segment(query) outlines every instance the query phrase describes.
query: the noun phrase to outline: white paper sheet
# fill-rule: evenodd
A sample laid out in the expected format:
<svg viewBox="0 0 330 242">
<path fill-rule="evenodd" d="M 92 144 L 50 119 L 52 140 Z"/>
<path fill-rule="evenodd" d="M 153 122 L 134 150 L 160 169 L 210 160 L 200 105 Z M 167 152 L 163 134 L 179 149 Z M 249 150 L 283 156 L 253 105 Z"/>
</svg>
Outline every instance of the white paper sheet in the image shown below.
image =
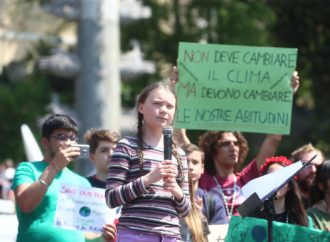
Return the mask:
<svg viewBox="0 0 330 242">
<path fill-rule="evenodd" d="M 252 180 L 245 185 L 242 189 L 243 195 L 246 199 L 255 192 L 256 192 L 259 198 L 263 201 L 268 195 L 272 193 L 272 191 L 279 190 L 277 189 L 298 171 L 298 170 L 302 168 L 303 165 L 301 161 L 298 161 L 284 168 L 273 173 L 268 174 L 257 178 Z"/>
<path fill-rule="evenodd" d="M 105 193 L 104 189 L 98 188 L 93 188 L 79 187 L 66 184 L 62 184 L 58 197 L 56 213 L 55 214 L 54 225 L 58 227 L 75 230 L 86 231 L 97 233 L 102 233 L 102 227 L 107 223 L 113 223 L 119 216 L 121 211 L 121 207 L 112 209 L 108 208 L 105 201 Z"/>
</svg>

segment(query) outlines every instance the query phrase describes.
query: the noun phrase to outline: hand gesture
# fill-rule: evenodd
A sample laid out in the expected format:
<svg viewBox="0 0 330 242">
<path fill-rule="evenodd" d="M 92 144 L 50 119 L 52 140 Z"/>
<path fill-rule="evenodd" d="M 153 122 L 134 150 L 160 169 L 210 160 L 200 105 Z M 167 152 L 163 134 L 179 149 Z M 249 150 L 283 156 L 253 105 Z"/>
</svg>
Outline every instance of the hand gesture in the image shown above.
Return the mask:
<svg viewBox="0 0 330 242">
<path fill-rule="evenodd" d="M 173 66 L 172 70 L 170 74 L 170 82 L 174 85 L 179 81 L 178 78 L 178 71 L 176 66 Z"/>
<path fill-rule="evenodd" d="M 104 241 L 109 242 L 114 242 L 116 237 L 117 232 L 116 227 L 114 224 L 106 224 L 103 228 L 102 232 L 102 236 L 104 240 Z"/>
<path fill-rule="evenodd" d="M 146 175 L 145 175 L 143 180 L 144 180 L 145 185 L 148 186 L 153 183 L 157 182 L 164 178 L 173 174 L 177 174 L 177 170 L 171 160 L 165 160 L 159 164 L 152 170 Z"/>
<path fill-rule="evenodd" d="M 200 213 L 202 213 L 203 203 L 203 202 L 202 198 L 197 196 L 197 197 L 194 198 L 194 204 L 197 209 Z"/>
<path fill-rule="evenodd" d="M 59 147 L 59 148 L 51 162 L 51 163 L 57 170 L 61 170 L 65 167 L 76 157 L 80 155 L 80 150 L 78 147 L 64 146 Z"/>
<path fill-rule="evenodd" d="M 292 76 L 291 79 L 291 86 L 293 89 L 293 93 L 296 93 L 298 89 L 300 84 L 298 72 L 296 71 L 294 71 Z"/>
<path fill-rule="evenodd" d="M 164 189 L 167 191 L 171 192 L 173 196 L 174 196 L 176 200 L 181 201 L 183 197 L 183 193 L 181 188 L 178 184 L 176 180 L 176 175 L 169 175 L 163 179 L 164 183 Z"/>
</svg>

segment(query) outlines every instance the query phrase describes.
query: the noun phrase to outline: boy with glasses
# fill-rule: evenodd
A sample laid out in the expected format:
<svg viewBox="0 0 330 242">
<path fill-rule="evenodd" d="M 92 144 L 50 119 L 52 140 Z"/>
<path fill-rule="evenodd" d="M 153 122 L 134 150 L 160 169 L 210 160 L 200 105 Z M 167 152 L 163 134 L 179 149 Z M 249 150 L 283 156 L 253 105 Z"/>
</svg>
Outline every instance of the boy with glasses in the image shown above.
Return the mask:
<svg viewBox="0 0 330 242">
<path fill-rule="evenodd" d="M 80 155 L 80 148 L 70 146 L 77 143 L 77 136 L 78 130 L 76 122 L 68 116 L 64 115 L 51 115 L 44 123 L 42 127 L 42 138 L 41 142 L 44 149 L 44 160 L 33 162 L 21 162 L 17 167 L 13 182 L 12 189 L 14 190 L 16 202 L 16 209 L 19 226 L 18 230 L 17 241 L 29 241 L 40 242 L 59 241 L 63 242 L 70 241 L 81 242 L 85 241 L 83 233 L 78 231 L 68 230 L 58 228 L 53 225 L 57 202 L 57 198 L 61 184 L 64 183 L 72 185 L 90 187 L 89 183 L 86 179 L 71 171 L 67 167 L 74 158 Z"/>
</svg>

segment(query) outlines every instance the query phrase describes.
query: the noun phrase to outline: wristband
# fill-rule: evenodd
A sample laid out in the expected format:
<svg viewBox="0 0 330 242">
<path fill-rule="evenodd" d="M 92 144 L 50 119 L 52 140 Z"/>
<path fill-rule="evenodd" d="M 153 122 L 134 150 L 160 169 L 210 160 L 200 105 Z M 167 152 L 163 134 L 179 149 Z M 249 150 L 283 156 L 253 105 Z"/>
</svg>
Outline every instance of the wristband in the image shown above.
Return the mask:
<svg viewBox="0 0 330 242">
<path fill-rule="evenodd" d="M 38 180 L 40 184 L 41 184 L 47 188 L 49 187 L 49 184 L 45 181 L 43 179 L 39 178 Z"/>
</svg>

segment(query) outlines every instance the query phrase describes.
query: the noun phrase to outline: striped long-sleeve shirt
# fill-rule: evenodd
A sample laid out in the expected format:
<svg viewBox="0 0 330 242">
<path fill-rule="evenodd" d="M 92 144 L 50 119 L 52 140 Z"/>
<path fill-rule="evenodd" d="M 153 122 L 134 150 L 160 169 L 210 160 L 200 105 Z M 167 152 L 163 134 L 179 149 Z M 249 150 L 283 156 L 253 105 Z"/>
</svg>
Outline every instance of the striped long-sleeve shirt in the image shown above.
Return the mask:
<svg viewBox="0 0 330 242">
<path fill-rule="evenodd" d="M 182 150 L 178 149 L 183 164 L 184 172 L 184 180 L 182 185 L 184 196 L 182 201 L 176 201 L 171 193 L 164 190 L 162 180 L 145 187 L 142 181 L 140 172 L 139 159 L 137 151 L 137 139 L 134 137 L 125 137 L 118 142 L 111 159 L 106 186 L 106 203 L 111 208 L 123 205 L 118 227 L 125 227 L 130 229 L 174 237 L 180 238 L 180 232 L 179 217 L 184 217 L 189 213 L 191 204 L 190 203 L 188 187 L 188 172 L 186 156 Z M 145 145 L 143 153 L 144 158 L 143 165 L 143 175 L 148 173 L 158 164 L 164 160 L 163 148 L 153 147 Z M 172 160 L 177 165 L 177 161 L 173 155 Z"/>
</svg>

